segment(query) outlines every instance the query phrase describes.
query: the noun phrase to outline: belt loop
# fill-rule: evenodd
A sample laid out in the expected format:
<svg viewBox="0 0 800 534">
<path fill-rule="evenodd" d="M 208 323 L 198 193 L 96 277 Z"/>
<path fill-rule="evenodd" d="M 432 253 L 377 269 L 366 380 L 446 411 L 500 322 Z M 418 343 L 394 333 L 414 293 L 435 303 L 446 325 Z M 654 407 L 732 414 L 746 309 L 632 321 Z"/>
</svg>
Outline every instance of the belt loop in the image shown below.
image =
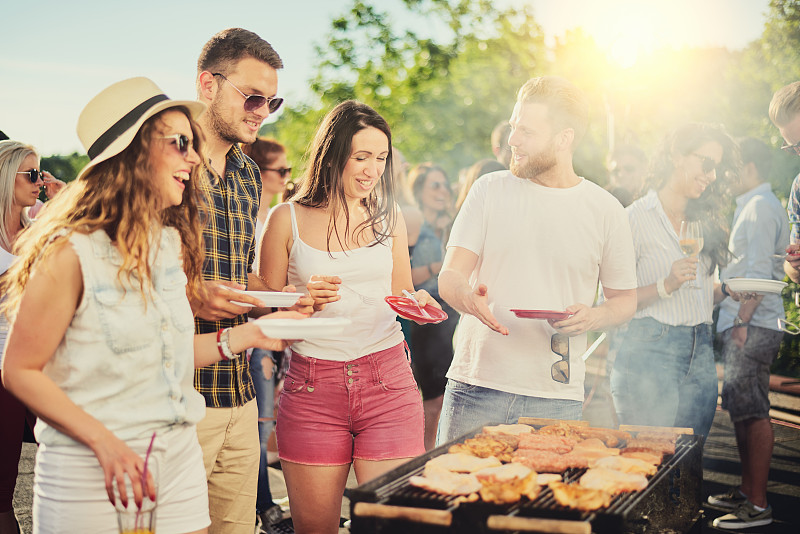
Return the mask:
<svg viewBox="0 0 800 534">
<path fill-rule="evenodd" d="M 314 391 L 315 372 L 315 368 L 316 358 L 308 358 L 309 362 L 309 365 L 307 391 L 312 392 Z"/>
</svg>

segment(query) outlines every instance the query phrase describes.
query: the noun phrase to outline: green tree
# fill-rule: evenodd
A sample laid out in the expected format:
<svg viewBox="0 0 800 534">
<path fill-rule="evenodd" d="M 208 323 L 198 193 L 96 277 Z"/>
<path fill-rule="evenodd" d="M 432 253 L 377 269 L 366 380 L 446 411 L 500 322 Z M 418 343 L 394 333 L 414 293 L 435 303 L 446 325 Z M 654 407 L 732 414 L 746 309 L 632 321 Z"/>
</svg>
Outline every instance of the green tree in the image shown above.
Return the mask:
<svg viewBox="0 0 800 534">
<path fill-rule="evenodd" d="M 486 0 L 404 0 L 403 5 L 411 17 L 433 18 L 443 30 L 434 37 L 419 35 L 413 30 L 392 27 L 389 15 L 362 1 L 355 0 L 347 14 L 333 21 L 326 46 L 317 48 L 319 67 L 311 85 L 319 100 L 319 105 L 287 110 L 279 121 L 264 130 L 287 144 L 294 155 L 305 150 L 322 115 L 339 102 L 352 98 L 365 102 L 380 112 L 392 127 L 394 144 L 403 151 L 411 162 L 433 160 L 445 167 L 453 178 L 461 168 L 490 155 L 489 134 L 496 123 L 509 118 L 517 89 L 529 78 L 543 72 L 547 64 L 543 33 L 529 9 L 499 9 Z"/>
<path fill-rule="evenodd" d="M 80 171 L 89 161 L 89 156 L 75 152 L 67 156 L 55 155 L 41 158 L 41 168 L 50 172 L 57 178 L 65 182 L 69 182 L 75 179 Z"/>
</svg>

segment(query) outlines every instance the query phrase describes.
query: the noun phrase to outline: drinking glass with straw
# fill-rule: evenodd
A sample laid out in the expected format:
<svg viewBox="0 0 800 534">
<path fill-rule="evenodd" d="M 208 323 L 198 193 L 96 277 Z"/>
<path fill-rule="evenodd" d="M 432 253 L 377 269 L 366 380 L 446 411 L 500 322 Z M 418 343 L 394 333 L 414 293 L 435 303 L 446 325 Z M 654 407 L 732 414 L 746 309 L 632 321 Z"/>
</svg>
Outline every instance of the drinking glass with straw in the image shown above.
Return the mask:
<svg viewBox="0 0 800 534">
<path fill-rule="evenodd" d="M 152 476 L 155 471 L 153 462 L 150 461 L 156 433 L 154 432 L 151 438 L 145 457 L 141 480 L 141 485 L 144 493 L 141 507 L 137 507 L 132 498 L 128 500 L 127 508 L 122 507 L 121 501 L 117 498 L 117 515 L 120 534 L 155 534 L 156 512 L 156 495 L 152 495 L 146 490 L 148 473 Z M 127 488 L 132 496 L 132 486 Z"/>
</svg>

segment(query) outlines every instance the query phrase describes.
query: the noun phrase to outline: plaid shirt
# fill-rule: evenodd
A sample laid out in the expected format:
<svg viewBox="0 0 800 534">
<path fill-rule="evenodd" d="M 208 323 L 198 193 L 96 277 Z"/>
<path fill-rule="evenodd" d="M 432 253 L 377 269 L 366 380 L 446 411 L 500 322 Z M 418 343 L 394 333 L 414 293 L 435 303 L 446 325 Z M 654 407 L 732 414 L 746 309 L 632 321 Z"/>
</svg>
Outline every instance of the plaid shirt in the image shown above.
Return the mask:
<svg viewBox="0 0 800 534">
<path fill-rule="evenodd" d="M 209 178 L 204 185 L 210 198 L 209 217 L 204 233 L 206 255 L 203 269 L 204 279 L 232 281 L 245 285 L 255 257 L 255 229 L 261 191 L 261 183 L 258 169 L 254 162 L 245 156 L 238 145 L 234 145 L 226 156 L 226 167 L 224 180 L 219 180 L 214 173 L 208 171 Z M 241 406 L 254 398 L 255 392 L 247 359 L 243 356 L 232 360 L 222 361 L 195 371 L 194 386 L 205 398 L 207 407 L 228 407 Z M 195 317 L 195 332 L 200 333 L 215 332 L 222 328 L 240 325 L 247 321 L 247 315 L 241 315 L 231 319 L 212 322 Z"/>
</svg>

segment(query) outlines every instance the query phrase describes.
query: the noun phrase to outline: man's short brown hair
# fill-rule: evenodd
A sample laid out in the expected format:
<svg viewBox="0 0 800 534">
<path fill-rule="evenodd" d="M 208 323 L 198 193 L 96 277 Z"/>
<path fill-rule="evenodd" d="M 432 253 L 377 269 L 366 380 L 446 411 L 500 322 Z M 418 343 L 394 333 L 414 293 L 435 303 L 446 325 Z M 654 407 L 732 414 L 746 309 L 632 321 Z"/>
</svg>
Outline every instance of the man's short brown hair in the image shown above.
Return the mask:
<svg viewBox="0 0 800 534">
<path fill-rule="evenodd" d="M 538 103 L 543 104 L 547 107 L 554 126 L 561 129 L 570 128 L 575 131 L 573 147 L 577 144 L 586 132 L 588 125 L 589 105 L 586 97 L 582 91 L 566 79 L 555 76 L 543 76 L 528 80 L 519 90 L 517 100 L 521 103 Z"/>
<path fill-rule="evenodd" d="M 774 93 L 769 106 L 769 116 L 771 120 L 776 127 L 781 127 L 786 125 L 793 120 L 796 115 L 800 112 L 800 81 L 786 85 Z"/>
<path fill-rule="evenodd" d="M 212 37 L 203 47 L 197 63 L 198 73 L 205 71 L 229 74 L 235 63 L 244 58 L 250 57 L 263 62 L 276 70 L 284 67 L 281 58 L 269 43 L 253 32 L 240 28 L 230 28 L 221 31 Z"/>
</svg>

